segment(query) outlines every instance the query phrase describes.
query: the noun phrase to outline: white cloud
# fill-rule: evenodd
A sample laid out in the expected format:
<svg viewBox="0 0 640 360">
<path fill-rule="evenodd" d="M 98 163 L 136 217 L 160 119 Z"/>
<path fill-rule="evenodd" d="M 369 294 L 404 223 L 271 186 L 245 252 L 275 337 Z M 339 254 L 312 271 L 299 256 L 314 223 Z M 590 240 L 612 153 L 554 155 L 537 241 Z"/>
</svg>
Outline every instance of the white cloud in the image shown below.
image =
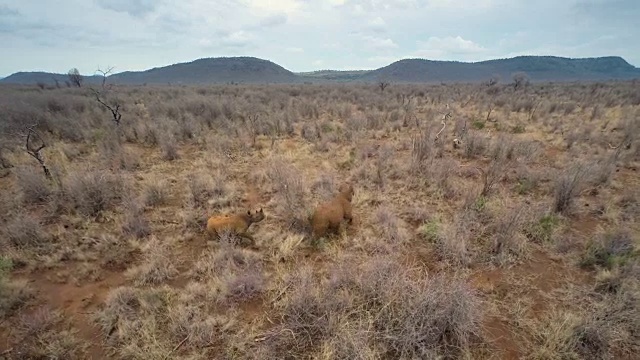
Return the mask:
<svg viewBox="0 0 640 360">
<path fill-rule="evenodd" d="M 253 39 L 252 35 L 246 32 L 241 30 L 242 31 L 236 31 L 228 34 L 221 38 L 221 45 L 232 47 L 243 47 L 249 45 Z"/>
<path fill-rule="evenodd" d="M 461 57 L 466 59 L 471 55 L 476 55 L 481 54 L 487 51 L 487 49 L 472 41 L 464 39 L 460 36 L 453 37 L 450 36 L 442 38 L 436 37 L 431 37 L 426 41 L 422 42 L 418 42 L 418 49 L 415 53 L 415 55 L 432 59 L 452 59 Z"/>
<path fill-rule="evenodd" d="M 285 51 L 291 53 L 303 53 L 304 51 L 304 49 L 299 47 L 289 47 L 285 48 Z"/>
<path fill-rule="evenodd" d="M 392 39 L 388 38 L 384 38 L 367 35 L 361 35 L 360 38 L 367 49 L 368 48 L 374 50 L 389 50 L 398 48 L 398 46 Z"/>
<path fill-rule="evenodd" d="M 368 22 L 368 24 L 367 28 L 375 32 L 384 32 L 388 26 L 382 17 L 379 16 L 372 19 Z"/>
<path fill-rule="evenodd" d="M 131 16 L 138 17 L 144 16 L 154 11 L 160 2 L 161 1 L 149 0 L 96 0 L 97 4 L 105 9 L 112 10 L 117 12 L 121 12 L 130 14 Z"/>
<path fill-rule="evenodd" d="M 287 15 L 283 13 L 279 13 L 281 14 L 275 14 L 262 18 L 258 23 L 258 27 L 272 27 L 285 24 L 287 21 Z"/>
<path fill-rule="evenodd" d="M 251 8 L 255 13 L 260 14 L 280 14 L 284 13 L 290 16 L 300 11 L 303 4 L 303 2 L 298 0 L 249 0 L 248 3 Z"/>
</svg>

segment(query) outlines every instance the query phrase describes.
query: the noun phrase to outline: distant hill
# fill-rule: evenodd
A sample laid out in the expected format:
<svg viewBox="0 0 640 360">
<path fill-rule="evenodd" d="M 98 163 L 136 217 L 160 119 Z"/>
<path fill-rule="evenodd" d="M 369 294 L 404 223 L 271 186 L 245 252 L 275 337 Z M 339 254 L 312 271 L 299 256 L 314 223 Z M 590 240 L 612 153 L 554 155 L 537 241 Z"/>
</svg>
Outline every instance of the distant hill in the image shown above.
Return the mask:
<svg viewBox="0 0 640 360">
<path fill-rule="evenodd" d="M 406 59 L 395 62 L 385 67 L 369 72 L 362 77 L 362 81 L 374 81 L 378 79 L 385 79 L 396 82 L 477 82 L 486 80 L 492 76 L 497 75 L 504 81 L 510 82 L 513 73 L 522 71 L 526 73 L 532 81 L 584 81 L 626 79 L 640 78 L 640 69 L 634 67 L 619 57 L 609 57 L 574 59 L 546 56 L 520 56 L 512 58 L 492 60 L 470 63 L 447 61 L 433 61 L 421 59 Z"/>
<path fill-rule="evenodd" d="M 251 57 L 233 57 L 229 58 L 213 58 L 199 59 L 191 62 L 172 65 L 139 72 L 122 72 L 108 77 L 111 82 L 119 84 L 165 84 L 169 83 L 176 84 L 203 84 L 236 82 L 237 83 L 293 83 L 301 81 L 300 77 L 280 66 L 270 61 Z"/>
<path fill-rule="evenodd" d="M 346 71 L 324 70 L 310 72 L 294 73 L 270 61 L 252 57 L 231 57 L 207 58 L 141 71 L 127 71 L 109 76 L 109 82 L 119 84 L 194 84 L 198 85 L 228 83 L 295 83 L 312 82 L 316 83 L 353 82 L 376 82 L 382 80 L 391 82 L 422 83 L 481 82 L 498 75 L 503 82 L 510 82 L 513 73 L 522 71 L 526 73 L 532 82 L 547 81 L 594 81 L 640 79 L 640 69 L 633 66 L 620 57 L 583 58 L 577 59 L 549 56 L 519 56 L 512 58 L 490 60 L 470 63 L 451 61 L 437 61 L 421 59 L 403 59 L 381 68 L 373 70 Z M 0 80 L 0 83 L 33 84 L 40 82 L 53 85 L 55 78 L 62 84 L 68 79 L 66 74 L 56 74 L 41 72 L 19 72 Z M 103 78 L 99 76 L 85 76 L 85 84 L 100 83 Z"/>
<path fill-rule="evenodd" d="M 65 81 L 70 80 L 66 74 L 59 74 L 44 72 L 17 72 L 3 79 L 0 79 L 0 83 L 25 84 L 32 84 L 43 83 L 49 85 L 54 85 L 56 80 L 64 87 Z M 84 82 L 88 84 L 93 83 L 97 84 L 102 82 L 102 76 L 84 76 Z"/>
</svg>

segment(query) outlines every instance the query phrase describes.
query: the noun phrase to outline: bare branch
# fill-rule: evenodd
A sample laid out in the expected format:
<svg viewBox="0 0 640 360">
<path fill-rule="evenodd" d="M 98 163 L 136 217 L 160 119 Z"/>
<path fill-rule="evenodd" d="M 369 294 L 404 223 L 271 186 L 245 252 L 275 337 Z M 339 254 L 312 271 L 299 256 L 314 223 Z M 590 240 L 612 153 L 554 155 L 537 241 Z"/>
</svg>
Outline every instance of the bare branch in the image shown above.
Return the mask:
<svg viewBox="0 0 640 360">
<path fill-rule="evenodd" d="M 42 168 L 45 175 L 48 179 L 52 179 L 51 173 L 46 165 L 44 158 L 41 152 L 46 146 L 45 142 L 35 129 L 37 123 L 26 127 L 26 134 L 21 134 L 20 136 L 25 138 L 25 144 L 26 152 L 31 156 L 38 161 Z M 33 141 L 39 141 L 40 143 L 38 147 L 34 147 Z"/>
<path fill-rule="evenodd" d="M 101 74 L 103 78 L 102 82 L 102 86 L 104 89 L 108 75 L 111 73 L 114 68 L 115 67 L 109 67 L 105 70 L 103 70 L 99 68 L 96 71 L 96 73 L 100 73 Z"/>
<path fill-rule="evenodd" d="M 113 119 L 117 126 L 121 125 L 120 124 L 122 115 L 120 111 L 121 104 L 120 103 L 116 101 L 114 105 L 112 107 L 101 99 L 101 93 L 96 90 L 92 88 L 89 89 L 93 92 L 93 93 L 96 99 L 96 101 L 105 107 L 112 113 Z"/>
</svg>

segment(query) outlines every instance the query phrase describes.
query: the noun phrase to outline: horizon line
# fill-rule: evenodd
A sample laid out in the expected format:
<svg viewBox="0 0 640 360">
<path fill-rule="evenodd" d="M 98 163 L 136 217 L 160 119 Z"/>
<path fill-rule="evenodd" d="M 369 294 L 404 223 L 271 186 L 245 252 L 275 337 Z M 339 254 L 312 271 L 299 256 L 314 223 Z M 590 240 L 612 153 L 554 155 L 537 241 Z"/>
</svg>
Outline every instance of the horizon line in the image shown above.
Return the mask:
<svg viewBox="0 0 640 360">
<path fill-rule="evenodd" d="M 363 68 L 355 69 L 324 69 L 300 71 L 292 71 L 272 60 L 255 56 L 247 55 L 238 55 L 236 56 L 202 57 L 191 60 L 164 65 L 149 67 L 143 70 L 125 70 L 111 74 L 107 77 L 127 72 L 144 72 L 149 70 L 167 67 L 176 65 L 192 63 L 199 60 L 220 59 L 251 58 L 270 62 L 279 66 L 292 73 L 297 74 L 318 72 L 325 71 L 336 71 L 340 72 L 357 71 L 374 71 L 385 67 L 400 61 L 407 60 L 421 60 L 437 62 L 449 62 L 469 64 L 473 64 L 491 61 L 504 60 L 526 57 L 539 57 L 558 58 L 572 60 L 582 60 L 608 58 L 619 58 L 636 69 L 640 69 L 627 61 L 624 57 L 617 55 L 594 56 L 588 57 L 571 57 L 555 55 L 517 55 L 509 57 L 504 57 L 488 58 L 483 60 L 473 61 L 451 60 L 438 60 L 416 57 L 403 57 L 390 62 L 386 65 L 368 69 Z M 0 80 L 15 74 L 22 73 L 45 73 L 57 75 L 66 75 L 66 72 L 54 72 L 39 70 L 21 70 L 2 76 L 0 74 Z M 95 70 L 92 74 L 81 73 L 81 75 L 87 77 L 100 76 Z"/>
</svg>

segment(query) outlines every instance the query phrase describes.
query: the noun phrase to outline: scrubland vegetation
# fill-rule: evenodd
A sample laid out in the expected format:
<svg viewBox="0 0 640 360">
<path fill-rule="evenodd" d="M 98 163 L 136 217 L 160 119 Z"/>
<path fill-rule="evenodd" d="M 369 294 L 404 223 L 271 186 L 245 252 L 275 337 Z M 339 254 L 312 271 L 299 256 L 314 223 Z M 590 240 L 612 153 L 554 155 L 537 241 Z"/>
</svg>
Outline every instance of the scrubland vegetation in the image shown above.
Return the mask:
<svg viewBox="0 0 640 360">
<path fill-rule="evenodd" d="M 640 263 L 638 259 L 640 203 L 640 94 L 637 81 L 587 84 L 400 85 L 291 85 L 184 87 L 115 87 L 100 93 L 103 104 L 86 88 L 51 89 L 21 86 L 0 86 L 0 358 L 122 359 L 491 359 L 632 359 L 640 352 Z M 343 225 L 337 235 L 310 240 L 309 218 L 317 205 L 333 197 L 344 182 L 353 184 L 353 223 Z M 266 218 L 250 227 L 256 246 L 245 247 L 228 234 L 214 240 L 205 231 L 208 216 L 263 208 Z M 30 153 L 42 145 L 39 160 Z M 27 149 L 29 126 L 34 134 Z M 105 104 L 121 113 L 119 120 Z"/>
</svg>

